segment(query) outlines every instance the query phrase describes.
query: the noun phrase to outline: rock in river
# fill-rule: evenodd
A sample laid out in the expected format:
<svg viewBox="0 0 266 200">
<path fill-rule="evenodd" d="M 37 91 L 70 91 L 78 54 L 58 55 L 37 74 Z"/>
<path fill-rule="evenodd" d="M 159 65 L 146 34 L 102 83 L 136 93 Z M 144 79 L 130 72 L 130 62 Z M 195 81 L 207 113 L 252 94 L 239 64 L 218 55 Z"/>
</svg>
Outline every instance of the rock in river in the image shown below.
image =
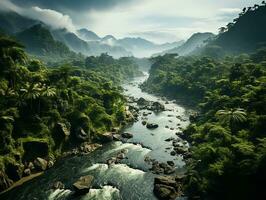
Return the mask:
<svg viewBox="0 0 266 200">
<path fill-rule="evenodd" d="M 124 138 L 125 138 L 129 139 L 133 137 L 133 135 L 132 134 L 127 132 L 124 132 L 120 135 Z"/>
<path fill-rule="evenodd" d="M 158 176 L 160 177 L 156 177 L 154 181 L 154 194 L 161 200 L 173 200 L 177 198 L 181 193 L 179 185 L 176 181 L 174 177 L 170 176 Z"/>
<path fill-rule="evenodd" d="M 89 175 L 87 176 L 83 176 L 78 179 L 73 185 L 74 188 L 77 194 L 84 194 L 88 193 L 92 185 L 94 178 L 94 177 Z"/>
<path fill-rule="evenodd" d="M 159 125 L 154 123 L 147 123 L 146 127 L 149 129 L 154 129 L 159 127 Z"/>
</svg>

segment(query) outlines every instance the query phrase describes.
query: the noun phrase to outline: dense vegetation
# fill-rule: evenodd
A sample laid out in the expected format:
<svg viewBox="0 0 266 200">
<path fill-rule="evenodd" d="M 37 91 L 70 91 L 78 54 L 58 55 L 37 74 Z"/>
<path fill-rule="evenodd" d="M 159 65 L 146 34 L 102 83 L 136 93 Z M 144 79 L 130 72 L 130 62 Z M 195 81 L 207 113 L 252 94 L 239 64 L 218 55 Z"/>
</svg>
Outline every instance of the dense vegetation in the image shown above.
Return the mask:
<svg viewBox="0 0 266 200">
<path fill-rule="evenodd" d="M 162 94 L 172 94 L 172 97 L 178 97 L 182 96 L 188 100 L 192 100 L 193 104 L 198 106 L 200 114 L 197 118 L 193 118 L 192 123 L 184 133 L 186 138 L 192 143 L 192 159 L 189 163 L 188 177 L 186 182 L 187 194 L 193 197 L 197 196 L 203 199 L 258 199 L 259 195 L 266 195 L 263 186 L 263 181 L 266 177 L 266 137 L 265 133 L 266 117 L 266 112 L 265 108 L 266 100 L 266 49 L 261 49 L 251 55 L 242 55 L 231 57 L 227 57 L 222 60 L 217 60 L 205 57 L 184 57 L 176 58 L 176 55 L 167 55 L 160 57 L 154 58 L 154 63 L 151 69 L 151 76 L 143 86 L 150 91 L 158 92 Z"/>
<path fill-rule="evenodd" d="M 103 133 L 111 130 L 112 127 L 118 127 L 126 121 L 125 114 L 124 99 L 121 94 L 120 87 L 115 84 L 120 83 L 121 79 L 129 78 L 139 73 L 136 66 L 126 58 L 115 60 L 111 57 L 105 54 L 99 57 L 91 57 L 86 60 L 73 61 L 69 64 L 47 68 L 38 60 L 32 60 L 25 53 L 22 46 L 10 38 L 1 36 L 0 41 L 0 133 L 0 163 L 1 191 L 3 185 L 8 182 L 3 174 L 7 175 L 9 179 L 15 181 L 22 177 L 23 164 L 34 160 L 37 156 L 45 158 L 53 158 L 58 156 L 64 151 L 84 141 L 91 141 L 97 139 Z M 97 59 L 96 63 L 90 62 Z"/>
<path fill-rule="evenodd" d="M 255 4 L 254 7 L 250 7 L 244 8 L 242 12 L 240 13 L 238 18 L 234 19 L 233 22 L 228 23 L 226 27 L 220 27 L 220 33 L 218 36 L 210 45 L 220 46 L 225 52 L 234 53 L 241 53 L 246 52 L 250 53 L 258 48 L 265 46 L 266 36 L 266 29 L 265 25 L 266 17 L 266 5 L 264 0 L 262 5 Z"/>
</svg>

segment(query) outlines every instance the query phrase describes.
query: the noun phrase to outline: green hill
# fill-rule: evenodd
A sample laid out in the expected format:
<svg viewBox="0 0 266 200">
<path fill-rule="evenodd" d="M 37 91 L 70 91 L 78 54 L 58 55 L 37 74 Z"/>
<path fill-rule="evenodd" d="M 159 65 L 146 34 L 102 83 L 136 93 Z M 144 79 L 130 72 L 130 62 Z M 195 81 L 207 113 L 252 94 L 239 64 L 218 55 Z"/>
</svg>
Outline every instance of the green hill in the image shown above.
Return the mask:
<svg viewBox="0 0 266 200">
<path fill-rule="evenodd" d="M 26 49 L 26 51 L 32 55 L 39 57 L 45 60 L 60 60 L 65 59 L 69 57 L 73 57 L 76 55 L 74 52 L 70 51 L 68 47 L 64 44 L 55 40 L 54 39 L 50 32 L 45 26 L 41 24 L 37 24 L 23 31 L 16 34 L 16 38 L 23 44 L 25 45 Z"/>
<path fill-rule="evenodd" d="M 239 14 L 239 18 L 235 19 L 234 22 L 230 23 L 225 27 L 220 28 L 220 33 L 218 37 L 212 44 L 222 47 L 225 51 L 233 53 L 251 52 L 261 47 L 266 44 L 266 5 L 255 5 L 254 7 L 244 8 L 242 13 Z"/>
</svg>

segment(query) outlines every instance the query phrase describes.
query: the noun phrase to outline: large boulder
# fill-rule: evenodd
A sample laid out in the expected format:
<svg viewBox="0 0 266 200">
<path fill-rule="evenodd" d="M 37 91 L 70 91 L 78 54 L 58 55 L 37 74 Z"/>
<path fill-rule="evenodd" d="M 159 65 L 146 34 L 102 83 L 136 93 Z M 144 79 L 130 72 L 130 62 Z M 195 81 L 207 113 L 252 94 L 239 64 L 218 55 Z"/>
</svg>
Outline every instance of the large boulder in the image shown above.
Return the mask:
<svg viewBox="0 0 266 200">
<path fill-rule="evenodd" d="M 9 178 L 3 171 L 0 171 L 0 191 L 6 190 L 8 188 L 13 184 L 13 181 L 10 179 Z"/>
<path fill-rule="evenodd" d="M 88 193 L 93 183 L 94 177 L 89 175 L 88 176 L 84 176 L 79 178 L 73 185 L 74 188 L 77 194 L 84 194 Z"/>
<path fill-rule="evenodd" d="M 133 137 L 133 135 L 132 134 L 127 132 L 124 132 L 120 135 L 124 138 L 125 138 L 129 139 Z"/>
<path fill-rule="evenodd" d="M 155 129 L 159 127 L 159 125 L 154 123 L 147 123 L 146 127 L 149 129 Z"/>
<path fill-rule="evenodd" d="M 137 104 L 143 106 L 149 105 L 149 101 L 148 101 L 142 97 L 137 100 Z"/>
<path fill-rule="evenodd" d="M 104 142 L 109 142 L 113 141 L 113 133 L 111 132 L 105 132 L 107 133 L 103 133 L 100 137 L 101 141 Z"/>
<path fill-rule="evenodd" d="M 153 102 L 152 107 L 151 105 L 152 110 L 159 112 L 160 111 L 164 111 L 165 110 L 165 106 L 159 102 Z"/>
<path fill-rule="evenodd" d="M 40 171 L 42 171 L 46 170 L 48 166 L 48 162 L 44 159 L 39 157 L 37 157 L 34 161 L 35 168 Z"/>
<path fill-rule="evenodd" d="M 176 199 L 177 195 L 176 194 L 175 188 L 174 188 L 170 186 L 158 184 L 155 184 L 154 189 L 154 193 L 157 198 L 161 200 L 172 200 Z"/>
<path fill-rule="evenodd" d="M 52 188 L 56 190 L 57 189 L 65 189 L 65 185 L 60 181 L 56 181 L 52 186 Z"/>
<path fill-rule="evenodd" d="M 169 176 L 157 176 L 159 177 L 155 177 L 154 182 L 154 184 L 158 184 L 165 185 L 172 187 L 177 187 L 177 184 L 174 178 L 175 177 Z"/>
</svg>

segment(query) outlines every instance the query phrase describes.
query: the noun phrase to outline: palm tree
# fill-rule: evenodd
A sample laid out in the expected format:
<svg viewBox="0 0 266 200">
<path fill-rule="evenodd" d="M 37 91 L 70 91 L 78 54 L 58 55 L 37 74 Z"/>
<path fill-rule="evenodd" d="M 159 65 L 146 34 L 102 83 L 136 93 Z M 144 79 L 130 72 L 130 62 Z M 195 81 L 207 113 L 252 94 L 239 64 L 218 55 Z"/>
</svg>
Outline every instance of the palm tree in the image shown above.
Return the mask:
<svg viewBox="0 0 266 200">
<path fill-rule="evenodd" d="M 27 87 L 19 90 L 24 94 L 22 95 L 25 99 L 29 99 L 31 103 L 31 110 L 32 108 L 32 101 L 38 98 L 39 96 L 40 98 L 42 88 L 41 87 L 39 83 L 31 84 L 27 83 L 26 86 Z"/>
<path fill-rule="evenodd" d="M 221 110 L 217 111 L 216 116 L 221 122 L 223 124 L 224 124 L 228 125 L 233 133 L 235 132 L 235 125 L 239 123 L 245 122 L 247 120 L 246 117 L 247 114 L 246 113 L 243 109 L 238 108 L 238 109 Z"/>
<path fill-rule="evenodd" d="M 54 97 L 56 94 L 56 89 L 48 86 L 44 86 L 46 87 L 43 87 L 41 92 L 41 96 L 48 97 Z"/>
</svg>

